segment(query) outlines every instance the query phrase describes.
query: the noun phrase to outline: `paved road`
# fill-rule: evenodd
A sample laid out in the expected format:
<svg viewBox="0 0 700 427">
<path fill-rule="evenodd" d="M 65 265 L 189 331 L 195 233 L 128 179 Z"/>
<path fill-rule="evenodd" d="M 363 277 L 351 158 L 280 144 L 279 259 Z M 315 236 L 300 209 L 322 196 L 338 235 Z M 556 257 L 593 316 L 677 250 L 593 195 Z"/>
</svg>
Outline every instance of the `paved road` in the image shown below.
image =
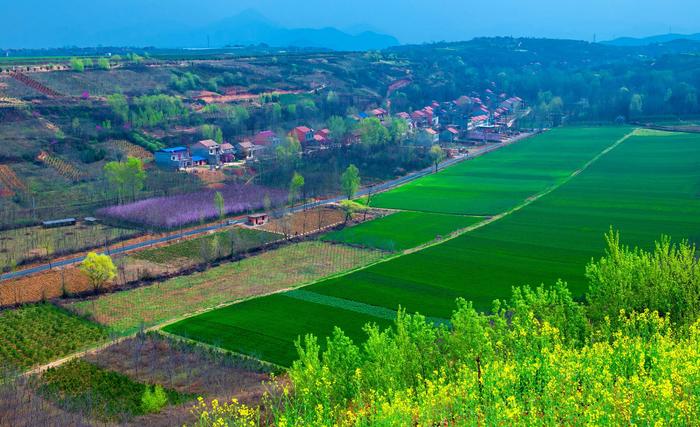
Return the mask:
<svg viewBox="0 0 700 427">
<path fill-rule="evenodd" d="M 99 252 L 110 255 L 119 254 L 142 248 L 175 240 L 190 236 L 220 229 L 232 225 L 245 223 L 245 219 L 240 218 L 217 224 L 196 228 L 162 237 L 123 246 L 112 248 Z M 401 185 L 429 174 L 433 172 L 435 167 L 431 166 L 398 178 L 369 187 L 363 188 L 358 191 L 357 196 L 365 196 L 371 192 L 375 194 Z M 0 280 L 24 277 L 32 274 L 49 270 L 56 267 L 61 267 L 81 262 L 85 256 L 78 256 L 41 265 L 26 269 L 2 274 Z M 504 144 L 499 144 L 475 150 L 469 155 L 462 155 L 443 161 L 440 165 L 440 169 L 451 166 L 464 160 L 470 159 L 485 154 L 529 136 L 528 134 L 524 134 Z M 346 196 L 340 196 L 307 203 L 286 209 L 286 214 L 345 200 Z"/>
</svg>

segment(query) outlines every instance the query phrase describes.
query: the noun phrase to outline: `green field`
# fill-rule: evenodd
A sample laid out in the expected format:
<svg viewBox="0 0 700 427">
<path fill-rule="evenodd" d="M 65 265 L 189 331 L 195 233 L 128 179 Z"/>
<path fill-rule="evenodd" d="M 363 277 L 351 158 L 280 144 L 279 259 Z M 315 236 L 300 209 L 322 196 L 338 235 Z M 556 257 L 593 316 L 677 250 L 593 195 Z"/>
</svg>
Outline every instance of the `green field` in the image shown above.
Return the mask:
<svg viewBox="0 0 700 427">
<path fill-rule="evenodd" d="M 686 238 L 700 243 L 700 135 L 642 133 L 627 140 L 592 164 L 589 168 L 551 193 L 523 208 L 488 225 L 441 244 L 342 276 L 303 288 L 308 302 L 315 293 L 318 302 L 336 310 L 338 300 L 395 310 L 398 306 L 437 318 L 448 318 L 455 307 L 455 298 L 462 297 L 473 301 L 478 309 L 489 310 L 493 300 L 508 298 L 512 286 L 550 284 L 561 278 L 568 282 L 574 294 L 580 296 L 585 292 L 584 267 L 591 259 L 602 255 L 605 243 L 603 236 L 612 227 L 621 231 L 623 243 L 648 247 L 664 233 L 678 239 Z M 231 307 L 226 313 L 228 327 L 246 324 L 246 336 L 230 337 L 227 346 L 234 346 L 240 351 L 269 359 L 292 352 L 291 342 L 300 334 L 325 330 L 340 322 L 333 316 L 317 319 L 305 329 L 288 319 L 295 317 L 298 301 L 281 300 L 277 296 L 273 304 L 267 297 L 245 307 Z M 223 332 L 214 320 L 207 326 L 199 322 L 199 330 L 187 328 L 188 320 L 178 327 L 193 337 L 215 336 Z M 217 319 L 218 312 L 208 313 L 208 319 Z M 276 336 L 277 344 L 265 337 Z"/>
<path fill-rule="evenodd" d="M 49 304 L 38 304 L 17 309 L 7 310 L 0 313 L 0 368 L 24 369 L 54 360 L 106 340 L 107 336 L 106 330 L 98 325 L 72 315 L 65 311 Z"/>
<path fill-rule="evenodd" d="M 240 303 L 184 320 L 166 327 L 165 331 L 204 342 L 229 350 L 246 354 L 284 366 L 289 366 L 297 356 L 294 346 L 294 342 L 298 336 L 310 333 L 320 337 L 330 336 L 335 325 L 339 327 L 356 342 L 366 337 L 362 329 L 366 323 L 373 322 L 383 327 L 390 325 L 388 320 L 343 309 L 292 298 L 281 294 L 277 294 Z"/>
<path fill-rule="evenodd" d="M 439 173 L 427 176 L 387 192 L 378 194 L 372 198 L 372 205 L 376 207 L 431 212 L 472 215 L 487 215 L 500 213 L 516 205 L 527 198 L 563 180 L 597 154 L 631 131 L 629 127 L 587 128 L 572 127 L 554 129 L 542 135 L 522 141 L 469 161 L 462 162 Z"/>
<path fill-rule="evenodd" d="M 403 211 L 399 212 L 354 226 L 328 233 L 321 237 L 322 240 L 331 241 L 380 249 L 390 251 L 398 251 L 412 248 L 436 239 L 440 236 L 444 236 L 454 231 L 464 228 L 482 221 L 484 217 L 470 217 L 466 216 Z"/>
<path fill-rule="evenodd" d="M 277 234 L 237 227 L 236 228 L 207 235 L 152 249 L 148 249 L 134 253 L 131 257 L 162 264 L 166 264 L 186 259 L 196 262 L 202 262 L 212 258 L 218 258 L 243 252 L 282 238 Z"/>
</svg>

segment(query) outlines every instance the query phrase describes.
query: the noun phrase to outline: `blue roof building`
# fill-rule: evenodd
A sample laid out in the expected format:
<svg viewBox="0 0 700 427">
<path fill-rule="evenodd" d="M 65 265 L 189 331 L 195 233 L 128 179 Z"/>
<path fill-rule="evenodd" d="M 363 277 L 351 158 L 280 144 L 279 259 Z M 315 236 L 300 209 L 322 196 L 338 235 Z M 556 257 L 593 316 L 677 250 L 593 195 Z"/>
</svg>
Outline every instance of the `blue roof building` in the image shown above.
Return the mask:
<svg viewBox="0 0 700 427">
<path fill-rule="evenodd" d="M 154 153 L 155 163 L 160 167 L 179 170 L 193 166 L 192 165 L 192 159 L 187 148 L 182 146 L 175 147 L 172 147 L 159 150 Z"/>
</svg>

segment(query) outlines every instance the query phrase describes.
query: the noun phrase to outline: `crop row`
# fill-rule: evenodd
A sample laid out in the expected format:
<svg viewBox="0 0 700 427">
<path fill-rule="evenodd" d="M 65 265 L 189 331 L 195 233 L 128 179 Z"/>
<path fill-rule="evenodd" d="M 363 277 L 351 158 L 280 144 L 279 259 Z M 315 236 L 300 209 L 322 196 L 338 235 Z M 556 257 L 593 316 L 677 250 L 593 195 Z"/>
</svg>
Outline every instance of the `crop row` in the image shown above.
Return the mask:
<svg viewBox="0 0 700 427">
<path fill-rule="evenodd" d="M 57 171 L 62 176 L 72 181 L 79 181 L 85 177 L 85 174 L 76 167 L 68 162 L 58 157 L 42 151 L 38 158 L 43 163 Z"/>
<path fill-rule="evenodd" d="M 54 306 L 47 304 L 41 304 L 3 312 L 0 316 L 0 367 L 16 369 L 25 369 L 35 365 L 48 362 L 104 340 L 107 336 L 104 328 L 80 318 L 74 316 Z"/>
</svg>

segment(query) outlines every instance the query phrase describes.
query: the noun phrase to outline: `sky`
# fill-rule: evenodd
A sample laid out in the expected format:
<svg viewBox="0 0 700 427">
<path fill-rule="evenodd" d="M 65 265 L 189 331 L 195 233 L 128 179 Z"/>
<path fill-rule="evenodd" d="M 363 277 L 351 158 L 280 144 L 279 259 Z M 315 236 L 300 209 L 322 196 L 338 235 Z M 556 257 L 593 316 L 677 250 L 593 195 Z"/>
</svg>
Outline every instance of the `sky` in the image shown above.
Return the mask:
<svg viewBox="0 0 700 427">
<path fill-rule="evenodd" d="M 700 33 L 700 0 L 501 0 L 497 2 L 485 0 L 306 0 L 302 1 L 276 0 L 0 0 L 0 47 L 55 47 L 73 44 L 85 45 L 85 35 L 98 35 L 102 32 L 137 32 L 141 29 L 160 30 L 204 26 L 252 8 L 279 24 L 293 28 L 316 28 L 332 26 L 342 29 L 370 29 L 396 36 L 401 43 L 466 40 L 479 36 L 524 36 L 578 39 L 591 41 L 595 35 L 598 41 L 624 36 L 646 36 L 671 32 L 684 33 Z"/>
</svg>

